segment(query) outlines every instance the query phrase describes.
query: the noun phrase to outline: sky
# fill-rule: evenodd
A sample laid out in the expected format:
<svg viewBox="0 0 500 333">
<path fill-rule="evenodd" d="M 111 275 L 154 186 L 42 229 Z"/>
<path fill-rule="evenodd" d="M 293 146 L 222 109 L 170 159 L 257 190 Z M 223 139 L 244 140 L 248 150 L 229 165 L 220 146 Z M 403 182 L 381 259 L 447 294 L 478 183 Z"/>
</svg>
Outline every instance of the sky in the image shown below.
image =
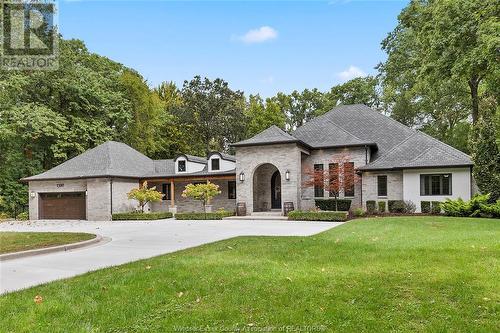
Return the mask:
<svg viewBox="0 0 500 333">
<path fill-rule="evenodd" d="M 325 92 L 333 86 L 358 76 L 376 74 L 375 66 L 386 58 L 379 44 L 397 24 L 397 17 L 408 1 L 367 1 L 344 0 L 322 1 L 151 1 L 107 1 L 63 0 L 58 2 L 59 10 L 58 18 L 60 31 L 65 39 L 76 38 L 84 41 L 89 50 L 121 63 L 138 71 L 153 88 L 163 81 L 174 81 L 180 88 L 184 81 L 198 75 L 214 79 L 219 77 L 227 81 L 232 89 L 244 91 L 246 95 L 259 93 L 262 97 L 270 97 L 279 92 L 289 93 L 296 90 L 317 88 Z"/>
</svg>

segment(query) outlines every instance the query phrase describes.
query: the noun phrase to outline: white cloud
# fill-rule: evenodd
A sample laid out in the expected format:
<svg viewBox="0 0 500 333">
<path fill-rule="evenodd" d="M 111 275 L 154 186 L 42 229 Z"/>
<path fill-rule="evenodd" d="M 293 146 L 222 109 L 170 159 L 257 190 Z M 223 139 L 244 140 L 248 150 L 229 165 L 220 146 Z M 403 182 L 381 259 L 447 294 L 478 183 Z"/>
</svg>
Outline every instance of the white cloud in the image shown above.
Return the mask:
<svg viewBox="0 0 500 333">
<path fill-rule="evenodd" d="M 275 39 L 278 37 L 278 32 L 271 27 L 267 26 L 262 26 L 261 28 L 255 29 L 250 30 L 242 36 L 237 37 L 237 39 L 243 42 L 248 44 L 255 43 L 260 43 Z"/>
<path fill-rule="evenodd" d="M 359 68 L 355 66 L 351 65 L 350 67 L 345 70 L 337 74 L 338 78 L 343 81 L 348 81 L 357 77 L 362 77 L 367 75 L 364 71 Z"/>
</svg>

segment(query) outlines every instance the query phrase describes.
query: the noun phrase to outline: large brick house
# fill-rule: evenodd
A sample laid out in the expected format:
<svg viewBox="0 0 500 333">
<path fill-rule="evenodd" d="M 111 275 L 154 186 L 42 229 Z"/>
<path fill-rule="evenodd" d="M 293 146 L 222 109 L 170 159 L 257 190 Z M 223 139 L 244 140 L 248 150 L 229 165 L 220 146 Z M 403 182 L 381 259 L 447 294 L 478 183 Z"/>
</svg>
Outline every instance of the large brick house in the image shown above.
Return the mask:
<svg viewBox="0 0 500 333">
<path fill-rule="evenodd" d="M 164 193 L 164 201 L 149 206 L 151 211 L 197 211 L 202 209 L 199 203 L 181 197 L 181 193 L 187 183 L 209 181 L 219 185 L 222 192 L 212 203 L 214 209 L 221 208 L 234 211 L 237 203 L 245 203 L 248 214 L 265 211 L 282 211 L 285 201 L 297 209 L 309 209 L 314 207 L 315 199 L 331 197 L 325 189 L 304 186 L 307 170 L 341 170 L 342 174 L 353 172 L 359 180 L 340 189 L 340 197 L 352 200 L 352 207 L 366 207 L 366 201 L 408 200 L 414 202 L 419 212 L 421 201 L 441 201 L 447 198 L 469 199 L 473 193 L 472 164 L 469 156 L 423 133 L 410 128 L 363 105 L 347 105 L 337 107 L 325 114 L 310 121 L 289 134 L 274 125 L 249 139 L 233 144 L 235 156 L 215 152 L 206 157 L 183 155 L 171 160 L 152 160 L 123 143 L 107 142 L 41 174 L 23 179 L 29 183 L 30 219 L 67 218 L 98 220 L 109 220 L 112 213 L 133 210 L 137 204 L 127 198 L 126 193 L 145 181 Z M 339 155 L 345 160 L 338 166 Z"/>
</svg>

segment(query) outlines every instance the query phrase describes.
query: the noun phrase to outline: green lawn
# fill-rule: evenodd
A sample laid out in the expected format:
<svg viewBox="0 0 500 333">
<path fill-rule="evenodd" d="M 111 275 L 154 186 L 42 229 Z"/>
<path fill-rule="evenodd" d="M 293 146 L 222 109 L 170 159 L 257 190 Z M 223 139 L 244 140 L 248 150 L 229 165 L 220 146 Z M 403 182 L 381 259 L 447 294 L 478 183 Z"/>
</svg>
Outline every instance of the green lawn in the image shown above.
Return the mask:
<svg viewBox="0 0 500 333">
<path fill-rule="evenodd" d="M 240 328 L 277 330 L 281 327 L 291 325 L 294 330 L 353 332 L 414 331 L 447 332 L 492 332 L 500 330 L 500 244 L 500 220 L 434 217 L 399 217 L 356 220 L 313 237 L 242 237 L 95 272 L 0 297 L 0 332 L 155 332 L 188 331 L 207 326 L 221 330 Z M 36 294 L 43 297 L 42 304 L 34 304 Z"/>
<path fill-rule="evenodd" d="M 22 251 L 43 248 L 53 246 L 73 243 L 95 238 L 96 235 L 84 233 L 66 233 L 44 232 L 0 232 L 0 254 Z"/>
</svg>

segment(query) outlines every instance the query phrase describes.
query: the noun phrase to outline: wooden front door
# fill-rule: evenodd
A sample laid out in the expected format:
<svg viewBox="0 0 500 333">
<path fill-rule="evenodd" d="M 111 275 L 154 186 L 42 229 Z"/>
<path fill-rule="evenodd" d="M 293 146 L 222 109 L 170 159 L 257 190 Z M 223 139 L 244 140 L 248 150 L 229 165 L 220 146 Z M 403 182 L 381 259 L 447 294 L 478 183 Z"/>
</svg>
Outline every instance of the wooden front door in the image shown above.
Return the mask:
<svg viewBox="0 0 500 333">
<path fill-rule="evenodd" d="M 281 209 L 281 177 L 279 171 L 277 171 L 272 175 L 271 182 L 271 209 Z"/>
<path fill-rule="evenodd" d="M 57 219 L 80 220 L 86 220 L 86 200 L 84 192 L 75 192 L 73 193 L 41 193 L 39 196 L 39 219 Z"/>
</svg>

